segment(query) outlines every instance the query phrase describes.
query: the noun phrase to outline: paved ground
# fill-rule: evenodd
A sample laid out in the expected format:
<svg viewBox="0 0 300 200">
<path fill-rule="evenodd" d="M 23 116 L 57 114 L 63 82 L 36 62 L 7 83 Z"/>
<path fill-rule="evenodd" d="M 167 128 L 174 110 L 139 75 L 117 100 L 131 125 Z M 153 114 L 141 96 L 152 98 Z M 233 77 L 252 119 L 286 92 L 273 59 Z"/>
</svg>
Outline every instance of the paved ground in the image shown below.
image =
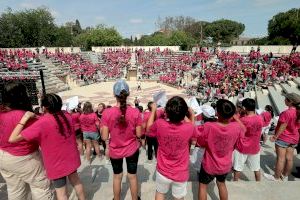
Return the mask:
<svg viewBox="0 0 300 200">
<path fill-rule="evenodd" d="M 241 182 L 232 182 L 232 175 L 230 174 L 227 179 L 227 184 L 229 192 L 229 200 L 298 200 L 299 196 L 300 180 L 290 176 L 288 182 L 270 182 L 264 179 L 259 183 L 254 182 L 254 174 L 245 168 Z M 88 200 L 112 199 L 113 195 L 112 186 L 112 179 L 113 175 L 111 165 L 104 159 L 100 160 L 99 158 L 93 160 L 91 166 L 82 157 L 82 164 L 78 171 L 85 188 Z M 156 163 L 149 164 L 146 159 L 146 151 L 141 147 L 138 170 L 138 176 L 141 200 L 150 200 L 154 199 L 155 191 L 155 171 Z M 64 99 L 76 95 L 80 94 L 81 100 L 90 100 L 96 104 L 103 102 L 113 104 L 115 101 L 112 95 L 112 89 L 113 83 L 103 83 L 75 89 L 61 94 Z M 131 101 L 136 96 L 140 96 L 143 104 L 152 99 L 152 94 L 157 91 L 162 90 L 166 90 L 169 96 L 177 94 L 184 96 L 183 92 L 166 86 L 153 83 L 142 84 L 143 92 L 136 91 L 136 86 L 134 82 L 129 82 L 131 89 Z M 263 172 L 269 173 L 273 173 L 275 160 L 274 145 L 269 142 L 261 149 L 261 168 Z M 185 199 L 192 200 L 197 200 L 198 190 L 197 173 L 192 167 L 190 170 L 190 179 L 188 185 L 188 193 Z M 128 182 L 124 176 L 122 186 L 122 199 L 131 199 Z M 218 192 L 214 182 L 209 185 L 209 199 L 214 200 L 218 199 Z M 0 176 L 0 200 L 7 200 L 6 186 L 4 181 Z M 300 166 L 300 156 L 295 155 L 295 162 L 294 166 Z M 70 199 L 76 199 L 73 191 L 70 187 Z M 170 193 L 166 199 L 171 199 Z"/>
<path fill-rule="evenodd" d="M 114 82 L 105 82 L 101 83 L 95 84 L 83 87 L 79 87 L 69 91 L 65 91 L 58 94 L 64 99 L 66 99 L 75 96 L 79 96 L 80 101 L 91 101 L 95 106 L 102 102 L 108 105 L 115 105 L 116 101 L 113 95 L 113 88 Z M 159 91 L 166 91 L 167 97 L 170 97 L 174 95 L 179 95 L 186 99 L 186 95 L 183 90 L 178 89 L 154 82 L 142 82 L 141 86 L 143 91 L 137 91 L 137 81 L 129 81 L 128 84 L 130 88 L 130 95 L 127 102 L 133 104 L 135 97 L 139 97 L 138 98 L 143 106 L 147 105 L 147 102 L 153 100 L 153 94 Z"/>
</svg>

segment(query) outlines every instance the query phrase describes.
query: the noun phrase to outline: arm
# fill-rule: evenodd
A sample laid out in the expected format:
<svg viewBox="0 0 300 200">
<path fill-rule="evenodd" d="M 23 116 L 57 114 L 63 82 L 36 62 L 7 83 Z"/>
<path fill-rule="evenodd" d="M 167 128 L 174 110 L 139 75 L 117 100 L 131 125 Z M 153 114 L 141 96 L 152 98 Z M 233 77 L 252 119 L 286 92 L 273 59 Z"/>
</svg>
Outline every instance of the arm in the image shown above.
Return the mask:
<svg viewBox="0 0 300 200">
<path fill-rule="evenodd" d="M 136 136 L 139 138 L 143 137 L 142 136 L 142 126 L 137 126 L 136 129 Z"/>
<path fill-rule="evenodd" d="M 286 130 L 287 124 L 288 123 L 281 123 L 278 128 L 278 130 L 276 127 L 275 131 L 276 129 L 275 136 L 274 134 L 271 138 L 270 136 L 270 141 L 273 142 L 275 142 L 280 135 L 280 134 Z"/>
<path fill-rule="evenodd" d="M 26 112 L 23 116 L 20 121 L 16 126 L 13 131 L 9 139 L 10 144 L 11 143 L 15 143 L 20 141 L 24 139 L 21 134 L 20 134 L 26 124 L 29 120 L 30 119 L 34 117 L 35 116 L 34 113 L 30 112 Z"/>
<path fill-rule="evenodd" d="M 156 116 L 156 111 L 157 107 L 155 103 L 154 103 L 151 105 L 152 109 L 151 114 L 148 120 L 147 124 L 146 133 L 149 132 L 150 128 L 153 124 Z"/>
<path fill-rule="evenodd" d="M 247 129 L 243 123 L 241 121 L 237 115 L 235 114 L 233 117 L 234 120 L 239 123 L 239 124 L 242 129 L 242 130 L 244 134 L 247 130 Z"/>
<path fill-rule="evenodd" d="M 193 110 L 189 107 L 188 110 L 189 114 L 188 118 L 187 116 L 183 119 L 187 122 L 191 122 L 193 125 L 195 122 L 195 115 Z"/>
</svg>

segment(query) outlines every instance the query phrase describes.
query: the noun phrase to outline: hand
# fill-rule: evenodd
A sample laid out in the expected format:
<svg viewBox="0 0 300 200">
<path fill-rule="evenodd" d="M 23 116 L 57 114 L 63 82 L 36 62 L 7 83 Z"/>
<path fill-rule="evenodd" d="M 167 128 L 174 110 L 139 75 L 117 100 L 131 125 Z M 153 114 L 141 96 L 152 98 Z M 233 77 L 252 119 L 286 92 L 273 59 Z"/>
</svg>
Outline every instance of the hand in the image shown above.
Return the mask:
<svg viewBox="0 0 300 200">
<path fill-rule="evenodd" d="M 239 118 L 237 114 L 234 114 L 233 117 L 233 119 L 237 121 Z"/>
<path fill-rule="evenodd" d="M 191 107 L 190 108 L 189 106 L 188 111 L 190 115 L 191 118 L 193 116 L 194 118 L 195 114 L 195 113 Z"/>
<path fill-rule="evenodd" d="M 105 155 L 108 159 L 109 155 L 109 150 L 108 146 L 105 150 Z"/>
<path fill-rule="evenodd" d="M 278 139 L 277 138 L 274 134 L 273 136 L 271 136 L 269 140 L 272 142 L 274 142 Z"/>
<path fill-rule="evenodd" d="M 156 103 L 152 103 L 151 106 L 152 113 L 153 112 L 157 110 L 157 106 Z"/>
</svg>

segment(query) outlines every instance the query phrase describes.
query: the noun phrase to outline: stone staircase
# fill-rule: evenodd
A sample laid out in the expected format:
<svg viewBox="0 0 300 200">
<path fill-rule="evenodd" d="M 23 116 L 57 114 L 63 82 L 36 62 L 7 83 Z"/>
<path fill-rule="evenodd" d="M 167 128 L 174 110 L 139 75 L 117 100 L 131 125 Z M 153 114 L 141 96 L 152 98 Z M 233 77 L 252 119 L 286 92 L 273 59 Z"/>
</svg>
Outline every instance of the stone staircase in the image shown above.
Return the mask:
<svg viewBox="0 0 300 200">
<path fill-rule="evenodd" d="M 35 69 L 43 69 L 44 78 L 46 90 L 47 93 L 56 93 L 70 89 L 68 88 L 70 87 L 59 78 L 57 77 L 62 77 L 67 75 L 67 73 L 62 69 L 61 69 L 53 64 L 52 62 L 44 57 L 41 56 L 40 61 L 41 59 L 42 65 L 39 67 Z M 40 78 L 36 83 L 38 90 L 42 90 L 42 84 Z"/>
</svg>

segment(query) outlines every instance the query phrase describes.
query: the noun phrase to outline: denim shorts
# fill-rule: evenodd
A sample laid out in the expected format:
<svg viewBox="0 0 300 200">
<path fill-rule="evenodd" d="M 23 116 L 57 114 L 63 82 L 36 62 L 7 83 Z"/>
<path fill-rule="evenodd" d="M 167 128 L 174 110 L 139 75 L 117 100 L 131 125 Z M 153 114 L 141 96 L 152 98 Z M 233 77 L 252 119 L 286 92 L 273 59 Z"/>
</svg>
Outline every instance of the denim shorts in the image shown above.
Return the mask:
<svg viewBox="0 0 300 200">
<path fill-rule="evenodd" d="M 293 148 L 297 147 L 297 144 L 291 144 L 281 140 L 277 139 L 275 143 L 277 145 L 280 147 L 285 148 L 292 147 Z"/>
<path fill-rule="evenodd" d="M 95 132 L 83 132 L 83 139 L 86 140 L 98 140 L 100 137 L 99 133 Z"/>
</svg>

